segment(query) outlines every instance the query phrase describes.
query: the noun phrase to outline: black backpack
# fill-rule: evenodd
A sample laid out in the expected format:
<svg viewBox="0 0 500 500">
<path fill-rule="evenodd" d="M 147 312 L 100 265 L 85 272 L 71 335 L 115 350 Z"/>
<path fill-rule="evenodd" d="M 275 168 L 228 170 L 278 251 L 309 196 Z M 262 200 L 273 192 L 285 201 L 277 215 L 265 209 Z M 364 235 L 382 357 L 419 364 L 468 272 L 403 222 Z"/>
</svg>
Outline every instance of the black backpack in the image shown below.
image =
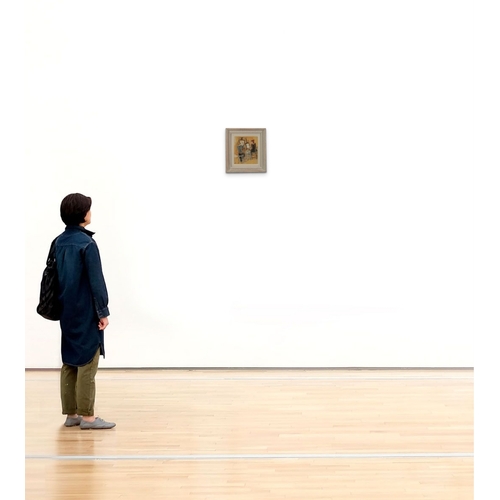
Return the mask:
<svg viewBox="0 0 500 500">
<path fill-rule="evenodd" d="M 57 238 L 52 241 L 46 263 L 46 267 L 43 272 L 40 288 L 40 296 L 39 303 L 36 310 L 39 315 L 49 320 L 56 321 L 60 319 L 61 311 L 61 305 L 58 298 L 58 279 L 55 252 L 55 245 Z"/>
</svg>

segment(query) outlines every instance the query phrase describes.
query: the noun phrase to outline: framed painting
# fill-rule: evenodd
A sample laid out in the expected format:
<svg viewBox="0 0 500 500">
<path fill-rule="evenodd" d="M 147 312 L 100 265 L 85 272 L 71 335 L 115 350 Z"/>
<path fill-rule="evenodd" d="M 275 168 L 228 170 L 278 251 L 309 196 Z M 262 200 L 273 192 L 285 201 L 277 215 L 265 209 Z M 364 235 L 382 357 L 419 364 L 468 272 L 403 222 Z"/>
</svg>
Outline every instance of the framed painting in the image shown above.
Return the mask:
<svg viewBox="0 0 500 500">
<path fill-rule="evenodd" d="M 266 173 L 267 169 L 266 128 L 226 128 L 226 173 Z"/>
</svg>

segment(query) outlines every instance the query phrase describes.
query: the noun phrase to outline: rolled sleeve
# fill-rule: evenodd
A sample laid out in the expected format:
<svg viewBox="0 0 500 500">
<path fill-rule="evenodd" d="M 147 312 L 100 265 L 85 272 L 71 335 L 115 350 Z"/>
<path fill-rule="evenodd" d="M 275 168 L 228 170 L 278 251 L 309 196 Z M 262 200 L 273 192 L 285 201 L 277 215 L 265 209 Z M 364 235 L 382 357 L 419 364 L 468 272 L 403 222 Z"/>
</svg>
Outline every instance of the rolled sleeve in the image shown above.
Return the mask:
<svg viewBox="0 0 500 500">
<path fill-rule="evenodd" d="M 103 318 L 109 316 L 108 301 L 108 294 L 106 285 L 102 270 L 101 260 L 98 248 L 96 243 L 93 241 L 85 248 L 85 264 L 87 269 L 90 286 L 94 301 L 96 313 L 99 318 Z"/>
</svg>

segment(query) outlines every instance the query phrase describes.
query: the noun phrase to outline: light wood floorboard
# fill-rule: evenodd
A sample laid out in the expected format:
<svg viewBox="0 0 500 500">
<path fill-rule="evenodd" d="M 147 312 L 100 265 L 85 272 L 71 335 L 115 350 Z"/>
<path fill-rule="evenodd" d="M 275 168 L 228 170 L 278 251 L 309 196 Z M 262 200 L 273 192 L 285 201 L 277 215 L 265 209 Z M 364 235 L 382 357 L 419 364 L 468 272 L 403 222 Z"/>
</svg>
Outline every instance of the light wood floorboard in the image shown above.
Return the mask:
<svg viewBox="0 0 500 500">
<path fill-rule="evenodd" d="M 96 413 L 117 423 L 116 428 L 108 431 L 86 431 L 62 426 L 64 419 L 60 412 L 58 371 L 27 370 L 25 399 L 26 405 L 26 499 L 56 500 L 97 498 L 104 500 L 142 498 L 210 499 L 247 498 L 256 500 L 282 498 L 321 499 L 325 498 L 394 499 L 473 499 L 473 370 L 103 370 L 98 371 Z M 307 454 L 327 455 L 331 458 L 307 458 Z M 402 454 L 426 454 L 405 458 Z"/>
</svg>

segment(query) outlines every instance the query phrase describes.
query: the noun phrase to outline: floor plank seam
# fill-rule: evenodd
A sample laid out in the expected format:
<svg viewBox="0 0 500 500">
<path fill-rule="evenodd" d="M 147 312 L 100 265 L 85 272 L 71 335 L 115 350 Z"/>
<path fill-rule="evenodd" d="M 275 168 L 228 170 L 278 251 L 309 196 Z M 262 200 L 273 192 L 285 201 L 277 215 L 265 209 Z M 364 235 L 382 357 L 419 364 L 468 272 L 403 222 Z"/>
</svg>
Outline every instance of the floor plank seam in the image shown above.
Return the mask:
<svg viewBox="0 0 500 500">
<path fill-rule="evenodd" d="M 117 461 L 124 460 L 227 460 L 281 459 L 387 459 L 402 458 L 406 459 L 413 458 L 474 458 L 474 453 L 459 452 L 457 453 L 343 453 L 321 454 L 197 454 L 175 455 L 90 455 L 25 455 L 26 460 L 52 460 L 56 461 L 75 460 L 113 460 Z"/>
</svg>

